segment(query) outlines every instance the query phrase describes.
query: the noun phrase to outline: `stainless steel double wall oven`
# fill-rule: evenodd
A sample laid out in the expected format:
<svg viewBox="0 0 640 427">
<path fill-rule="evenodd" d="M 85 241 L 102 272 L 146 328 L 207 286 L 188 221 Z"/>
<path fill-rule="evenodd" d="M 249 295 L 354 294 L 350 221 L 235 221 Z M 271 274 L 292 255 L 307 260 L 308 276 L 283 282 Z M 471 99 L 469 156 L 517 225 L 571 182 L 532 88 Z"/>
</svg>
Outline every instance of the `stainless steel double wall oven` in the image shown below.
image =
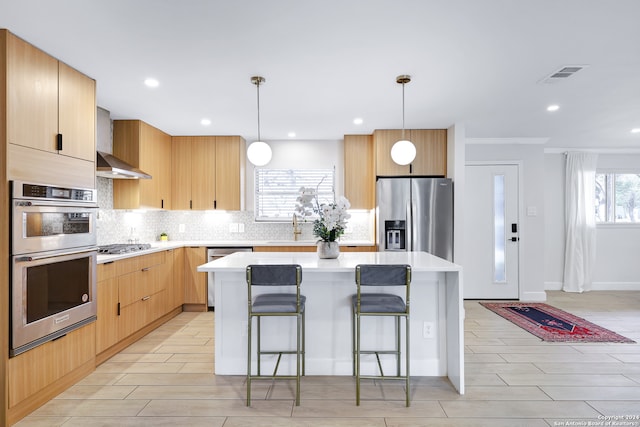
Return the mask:
<svg viewBox="0 0 640 427">
<path fill-rule="evenodd" d="M 98 209 L 95 189 L 66 188 L 62 187 L 13 181 L 11 185 L 11 343 L 10 355 L 14 356 L 43 343 L 60 337 L 72 330 L 96 320 L 96 285 L 97 237 L 96 222 Z"/>
</svg>

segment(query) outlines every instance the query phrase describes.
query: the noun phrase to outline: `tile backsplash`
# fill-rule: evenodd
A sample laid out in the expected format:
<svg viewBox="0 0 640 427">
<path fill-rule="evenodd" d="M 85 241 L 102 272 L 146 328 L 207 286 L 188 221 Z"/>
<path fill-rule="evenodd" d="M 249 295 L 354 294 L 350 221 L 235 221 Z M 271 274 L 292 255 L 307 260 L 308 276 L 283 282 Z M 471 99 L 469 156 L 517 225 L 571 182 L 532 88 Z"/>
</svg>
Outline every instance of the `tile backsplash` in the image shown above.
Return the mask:
<svg viewBox="0 0 640 427">
<path fill-rule="evenodd" d="M 253 211 L 165 211 L 119 210 L 113 209 L 113 180 L 97 177 L 98 202 L 100 209 L 97 223 L 98 245 L 127 242 L 132 239 L 145 243 L 159 240 L 160 233 L 164 232 L 168 234 L 170 240 L 193 241 L 266 241 L 293 240 L 292 223 L 255 222 Z M 341 238 L 341 242 L 356 241 L 373 241 L 374 217 L 372 212 L 358 211 L 351 213 L 347 231 Z M 302 233 L 298 240 L 314 240 L 311 223 L 299 222 Z M 244 232 L 238 231 L 244 226 Z"/>
</svg>

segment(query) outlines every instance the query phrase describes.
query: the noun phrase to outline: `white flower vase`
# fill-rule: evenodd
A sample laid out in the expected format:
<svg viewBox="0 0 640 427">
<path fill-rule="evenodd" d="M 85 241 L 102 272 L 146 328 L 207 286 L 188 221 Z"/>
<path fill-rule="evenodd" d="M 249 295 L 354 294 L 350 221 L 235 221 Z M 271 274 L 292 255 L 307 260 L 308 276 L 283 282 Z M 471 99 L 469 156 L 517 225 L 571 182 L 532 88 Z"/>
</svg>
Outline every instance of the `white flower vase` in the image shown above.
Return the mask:
<svg viewBox="0 0 640 427">
<path fill-rule="evenodd" d="M 339 257 L 340 251 L 339 244 L 337 241 L 329 242 L 321 241 L 317 243 L 317 253 L 319 258 L 324 259 L 334 259 Z"/>
</svg>

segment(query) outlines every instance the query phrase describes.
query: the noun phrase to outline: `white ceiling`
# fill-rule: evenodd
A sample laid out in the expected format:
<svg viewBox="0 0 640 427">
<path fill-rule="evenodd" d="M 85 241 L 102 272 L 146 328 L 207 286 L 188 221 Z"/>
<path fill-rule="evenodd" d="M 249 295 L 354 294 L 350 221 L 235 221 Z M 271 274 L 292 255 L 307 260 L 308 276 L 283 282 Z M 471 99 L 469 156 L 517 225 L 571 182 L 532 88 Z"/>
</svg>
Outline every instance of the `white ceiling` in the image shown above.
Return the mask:
<svg viewBox="0 0 640 427">
<path fill-rule="evenodd" d="M 110 111 L 113 119 L 141 119 L 173 135 L 238 134 L 251 141 L 257 138 L 256 88 L 249 77 L 260 74 L 268 80 L 260 88 L 261 134 L 263 140 L 284 140 L 292 130 L 298 140 L 341 139 L 344 134 L 370 133 L 375 129 L 402 128 L 402 86 L 396 83 L 396 75 L 409 74 L 413 79 L 405 88 L 405 122 L 407 128 L 446 128 L 455 123 L 465 125 L 467 138 L 542 138 L 548 147 L 640 148 L 640 133 L 632 134 L 631 129 L 640 127 L 640 0 L 307 0 L 0 0 L 0 28 L 5 28 L 97 80 L 98 105 Z M 546 84 L 539 81 L 566 64 L 589 66 L 562 83 Z M 158 78 L 161 86 L 152 90 L 142 85 L 146 77 Z M 545 109 L 552 102 L 561 106 L 553 115 Z M 207 128 L 199 123 L 205 116 L 213 121 Z M 352 124 L 357 116 L 365 120 L 361 126 Z"/>
</svg>

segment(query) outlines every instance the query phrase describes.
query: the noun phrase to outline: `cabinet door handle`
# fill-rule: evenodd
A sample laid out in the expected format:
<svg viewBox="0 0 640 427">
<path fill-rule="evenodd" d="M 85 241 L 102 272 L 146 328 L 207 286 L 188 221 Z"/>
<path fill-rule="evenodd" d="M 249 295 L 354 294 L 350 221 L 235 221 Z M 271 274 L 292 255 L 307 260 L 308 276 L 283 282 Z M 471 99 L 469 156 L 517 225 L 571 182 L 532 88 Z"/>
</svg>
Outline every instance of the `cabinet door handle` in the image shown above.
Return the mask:
<svg viewBox="0 0 640 427">
<path fill-rule="evenodd" d="M 117 307 L 117 315 L 120 316 L 121 312 L 121 306 L 120 302 L 118 302 Z"/>
<path fill-rule="evenodd" d="M 63 142 L 63 138 L 62 134 L 57 134 L 57 150 L 60 151 L 61 151 L 63 146 L 62 143 Z"/>
<path fill-rule="evenodd" d="M 217 207 L 217 201 L 215 200 L 214 199 L 213 204 L 214 209 L 218 208 Z"/>
<path fill-rule="evenodd" d="M 143 268 L 141 271 L 145 272 L 150 270 L 150 267 L 145 267 L 147 268 Z"/>
<path fill-rule="evenodd" d="M 146 296 L 142 298 L 142 301 L 146 301 L 150 299 L 152 297 L 150 296 Z"/>
</svg>

